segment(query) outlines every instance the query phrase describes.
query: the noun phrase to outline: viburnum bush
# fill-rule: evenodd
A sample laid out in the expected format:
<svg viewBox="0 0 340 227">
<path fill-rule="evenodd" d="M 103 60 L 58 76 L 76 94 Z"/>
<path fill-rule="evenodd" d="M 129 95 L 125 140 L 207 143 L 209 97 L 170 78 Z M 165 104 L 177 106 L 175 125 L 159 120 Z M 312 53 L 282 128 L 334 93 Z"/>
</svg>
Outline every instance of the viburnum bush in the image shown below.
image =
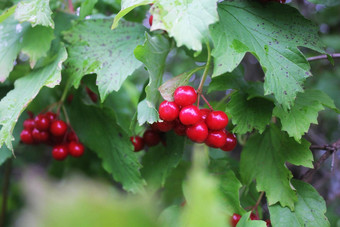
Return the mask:
<svg viewBox="0 0 340 227">
<path fill-rule="evenodd" d="M 28 0 L 20 1 L 8 0 L 0 3 L 0 174 L 2 211 L 0 215 L 0 226 L 92 226 L 105 226 L 231 227 L 316 227 L 339 226 L 340 220 L 340 163 L 337 151 L 340 147 L 339 108 L 340 69 L 337 60 L 340 49 L 340 2 L 336 0 L 287 1 L 283 0 L 176 0 Z"/>
</svg>

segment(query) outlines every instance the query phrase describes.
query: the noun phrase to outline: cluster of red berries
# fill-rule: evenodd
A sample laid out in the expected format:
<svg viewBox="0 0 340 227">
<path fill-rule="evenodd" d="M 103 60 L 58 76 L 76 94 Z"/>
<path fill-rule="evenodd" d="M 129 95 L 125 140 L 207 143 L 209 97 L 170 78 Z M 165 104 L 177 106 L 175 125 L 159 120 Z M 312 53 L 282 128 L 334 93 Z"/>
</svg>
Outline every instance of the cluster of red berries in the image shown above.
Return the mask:
<svg viewBox="0 0 340 227">
<path fill-rule="evenodd" d="M 22 131 L 20 135 L 21 141 L 26 144 L 37 144 L 44 143 L 53 146 L 52 155 L 54 159 L 60 161 L 65 159 L 69 154 L 74 157 L 78 157 L 82 156 L 84 152 L 84 148 L 83 144 L 79 142 L 76 133 L 63 121 L 58 118 L 57 114 L 52 112 L 48 112 L 44 114 L 39 114 L 35 117 L 31 114 L 30 118 L 25 120 L 23 124 L 24 129 Z"/>
<path fill-rule="evenodd" d="M 134 146 L 134 151 L 137 152 L 144 149 L 146 145 L 147 146 L 150 147 L 155 146 L 161 142 L 165 145 L 165 135 L 162 131 L 157 128 L 155 124 L 152 124 L 150 129 L 148 129 L 144 132 L 143 137 L 137 136 L 130 137 L 130 140 Z"/>
<path fill-rule="evenodd" d="M 238 214 L 234 213 L 232 217 L 231 218 L 231 223 L 232 227 L 236 227 L 236 226 L 241 218 L 242 216 Z M 259 217 L 253 213 L 251 213 L 250 218 L 252 220 L 259 220 Z M 271 226 L 271 221 L 269 220 L 264 221 L 266 222 L 266 226 L 269 227 Z"/>
<path fill-rule="evenodd" d="M 160 138 L 158 132 L 167 132 L 173 129 L 175 133 L 181 136 L 185 135 L 194 142 L 201 143 L 205 142 L 209 146 L 215 148 L 219 148 L 225 151 L 229 151 L 233 150 L 237 142 L 235 135 L 232 134 L 225 130 L 228 123 L 228 116 L 222 111 L 215 111 L 208 109 L 200 109 L 196 106 L 192 105 L 197 101 L 197 92 L 192 86 L 179 86 L 174 93 L 174 102 L 164 101 L 159 105 L 159 116 L 163 121 L 155 123 L 151 125 L 152 129 L 145 131 L 143 138 L 136 136 L 130 138 L 135 147 L 135 152 L 144 148 L 144 142 L 149 146 L 147 141 L 149 134 L 153 137 L 157 137 Z M 158 143 L 161 139 L 157 139 Z"/>
</svg>

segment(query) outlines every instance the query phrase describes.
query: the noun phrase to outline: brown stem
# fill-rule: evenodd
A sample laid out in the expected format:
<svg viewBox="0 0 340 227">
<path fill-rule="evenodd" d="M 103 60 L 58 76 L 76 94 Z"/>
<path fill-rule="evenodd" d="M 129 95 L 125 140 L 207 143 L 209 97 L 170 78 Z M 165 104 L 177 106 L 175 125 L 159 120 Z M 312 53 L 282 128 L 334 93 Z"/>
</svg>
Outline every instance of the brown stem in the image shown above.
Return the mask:
<svg viewBox="0 0 340 227">
<path fill-rule="evenodd" d="M 213 111 L 213 109 L 209 102 L 208 101 L 204 96 L 203 94 L 200 95 L 202 98 L 212 111 Z"/>
<path fill-rule="evenodd" d="M 0 219 L 0 227 L 4 227 L 5 225 L 5 220 L 7 209 L 8 191 L 10 183 L 10 177 L 12 166 L 12 159 L 9 159 L 6 163 L 5 167 L 4 180 L 2 194 L 2 209 Z"/>
<path fill-rule="evenodd" d="M 312 61 L 324 59 L 328 59 L 328 55 L 318 55 L 320 56 L 316 56 L 307 58 L 307 61 Z M 332 54 L 328 54 L 332 57 L 335 58 L 340 58 L 340 53 L 336 53 Z"/>
<path fill-rule="evenodd" d="M 261 202 L 262 199 L 264 194 L 264 191 L 262 191 L 256 203 L 252 209 L 251 212 L 253 212 L 256 208 L 257 210 L 257 208 Z"/>
</svg>

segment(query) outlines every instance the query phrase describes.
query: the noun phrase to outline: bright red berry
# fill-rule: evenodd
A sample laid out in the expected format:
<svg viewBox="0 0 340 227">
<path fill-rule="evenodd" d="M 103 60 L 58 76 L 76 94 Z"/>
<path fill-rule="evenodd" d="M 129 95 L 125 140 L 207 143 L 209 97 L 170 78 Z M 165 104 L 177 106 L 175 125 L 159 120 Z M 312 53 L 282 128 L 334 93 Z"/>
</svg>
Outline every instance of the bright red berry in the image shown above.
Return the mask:
<svg viewBox="0 0 340 227">
<path fill-rule="evenodd" d="M 210 113 L 212 111 L 209 109 L 203 108 L 205 109 L 200 109 L 201 117 L 204 121 Z"/>
<path fill-rule="evenodd" d="M 206 125 L 203 121 L 200 122 L 194 125 L 187 128 L 186 130 L 186 134 L 188 138 L 195 142 L 200 143 L 204 142 L 208 136 L 208 129 Z"/>
<path fill-rule="evenodd" d="M 28 144 L 33 144 L 34 142 L 34 140 L 32 136 L 32 132 L 28 129 L 23 129 L 21 133 L 20 134 L 20 138 L 23 143 Z"/>
<path fill-rule="evenodd" d="M 219 130 L 223 129 L 227 126 L 228 122 L 228 117 L 225 112 L 221 111 L 213 111 L 207 116 L 206 121 L 206 123 L 209 129 L 212 130 Z"/>
<path fill-rule="evenodd" d="M 266 226 L 269 227 L 271 226 L 271 221 L 269 219 L 264 222 L 266 222 Z"/>
<path fill-rule="evenodd" d="M 45 131 L 49 129 L 50 125 L 50 120 L 47 116 L 40 114 L 36 116 L 34 120 L 35 122 L 35 128 L 36 128 L 41 131 Z"/>
<path fill-rule="evenodd" d="M 210 131 L 208 134 L 208 136 L 205 142 L 208 146 L 215 148 L 219 148 L 223 146 L 226 142 L 227 135 L 225 131 L 226 130 L 219 130 L 217 131 Z"/>
<path fill-rule="evenodd" d="M 75 132 L 73 131 L 71 131 L 67 133 L 67 140 L 68 142 L 75 141 L 77 142 L 78 140 L 78 138 Z"/>
<path fill-rule="evenodd" d="M 134 151 L 137 152 L 143 149 L 144 149 L 144 141 L 142 137 L 138 136 L 133 136 L 135 137 L 130 137 L 130 140 L 134 146 Z"/>
<path fill-rule="evenodd" d="M 153 130 L 146 130 L 143 135 L 143 139 L 146 145 L 150 147 L 153 146 L 157 145 L 161 140 L 161 138 L 158 132 L 157 132 Z"/>
<path fill-rule="evenodd" d="M 177 88 L 174 93 L 174 101 L 177 105 L 182 107 L 194 104 L 196 102 L 197 98 L 197 93 L 193 87 L 189 86 L 181 86 Z"/>
<path fill-rule="evenodd" d="M 79 157 L 83 155 L 84 151 L 84 147 L 82 143 L 78 143 L 78 142 L 73 141 L 68 144 L 68 151 L 71 156 L 75 157 Z"/>
<path fill-rule="evenodd" d="M 230 151 L 234 149 L 237 143 L 237 140 L 235 135 L 229 132 L 226 132 L 227 136 L 225 144 L 220 148 L 221 150 L 226 151 Z"/>
<path fill-rule="evenodd" d="M 186 128 L 188 128 L 184 125 L 178 120 L 175 121 L 174 131 L 177 135 L 182 136 L 184 136 L 186 133 Z"/>
<path fill-rule="evenodd" d="M 44 115 L 50 119 L 50 122 L 54 121 L 57 117 L 58 116 L 54 113 L 49 111 L 50 112 L 48 112 Z"/>
<path fill-rule="evenodd" d="M 50 127 L 50 131 L 52 135 L 57 136 L 61 136 L 65 135 L 65 134 L 67 130 L 67 125 L 64 121 L 60 120 L 56 120 L 54 121 L 53 121 Z"/>
<path fill-rule="evenodd" d="M 232 217 L 231 218 L 231 223 L 232 227 L 236 227 L 237 224 L 241 218 L 241 215 L 234 213 Z"/>
<path fill-rule="evenodd" d="M 24 129 L 33 130 L 35 127 L 35 123 L 34 119 L 26 119 L 23 123 Z"/>
<path fill-rule="evenodd" d="M 259 220 L 259 218 L 256 214 L 252 213 L 250 215 L 250 219 L 253 220 Z"/>
<path fill-rule="evenodd" d="M 178 118 L 179 112 L 180 110 L 176 103 L 174 102 L 163 101 L 160 105 L 159 108 L 159 116 L 162 120 L 167 121 L 172 121 Z"/>
<path fill-rule="evenodd" d="M 67 146 L 63 145 L 56 145 L 58 146 L 54 146 L 52 151 L 52 155 L 54 159 L 60 161 L 64 160 L 67 156 L 68 155 L 68 151 Z"/>
<path fill-rule="evenodd" d="M 49 139 L 49 133 L 46 131 L 40 131 L 36 128 L 35 127 L 32 131 L 32 136 L 34 140 L 34 141 L 39 142 L 47 142 Z"/>
<path fill-rule="evenodd" d="M 150 27 L 152 26 L 153 22 L 153 15 L 150 15 L 149 19 L 149 23 Z"/>
<path fill-rule="evenodd" d="M 156 131 L 167 132 L 174 128 L 175 122 L 173 121 L 162 121 L 164 122 L 159 122 L 153 123 L 151 127 Z"/>
<path fill-rule="evenodd" d="M 193 105 L 189 105 L 182 108 L 179 114 L 179 118 L 182 124 L 185 125 L 193 125 L 200 121 L 201 119 L 201 115 L 200 111 L 197 107 Z"/>
</svg>

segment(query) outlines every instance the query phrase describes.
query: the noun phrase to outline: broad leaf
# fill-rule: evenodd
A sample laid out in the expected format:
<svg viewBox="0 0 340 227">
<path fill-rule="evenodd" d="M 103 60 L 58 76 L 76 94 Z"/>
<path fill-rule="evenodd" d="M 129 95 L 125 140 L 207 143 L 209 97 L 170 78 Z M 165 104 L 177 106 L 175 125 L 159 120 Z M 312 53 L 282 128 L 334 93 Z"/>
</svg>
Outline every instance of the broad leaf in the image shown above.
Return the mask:
<svg viewBox="0 0 340 227">
<path fill-rule="evenodd" d="M 59 84 L 61 80 L 61 75 L 62 63 L 66 60 L 67 56 L 65 48 L 61 47 L 54 59 L 50 64 L 42 68 L 33 71 L 28 75 L 16 80 L 14 84 L 15 88 L 8 93 L 0 102 L 0 123 L 2 127 L 0 131 L 0 147 L 5 143 L 8 148 L 13 151 L 12 142 L 13 138 L 12 133 L 14 127 L 20 115 L 27 106 L 38 93 L 43 86 L 51 87 L 51 88 Z"/>
<path fill-rule="evenodd" d="M 293 104 L 297 93 L 303 91 L 302 85 L 306 78 L 310 76 L 310 67 L 306 59 L 297 47 L 301 46 L 313 49 L 323 53 L 322 45 L 317 34 L 318 28 L 309 21 L 303 18 L 301 14 L 295 9 L 289 6 L 275 3 L 261 4 L 256 1 L 229 1 L 219 4 L 218 11 L 221 20 L 216 24 L 211 26 L 210 30 L 215 47 L 213 53 L 215 60 L 215 64 L 213 76 L 217 76 L 226 72 L 230 72 L 239 64 L 246 52 L 251 52 L 259 61 L 266 75 L 264 84 L 265 94 L 274 94 L 278 103 L 283 105 L 284 109 L 289 109 Z"/>
<path fill-rule="evenodd" d="M 264 221 L 256 220 L 251 220 L 250 217 L 251 212 L 249 212 L 242 216 L 242 217 L 239 222 L 238 221 L 237 227 L 265 227 L 267 226 L 265 222 Z"/>
<path fill-rule="evenodd" d="M 77 102 L 73 102 L 69 112 L 72 125 L 80 139 L 89 149 L 96 152 L 98 156 L 102 159 L 102 164 L 105 170 L 111 174 L 116 181 L 120 182 L 125 190 L 133 192 L 139 192 L 143 191 L 143 186 L 145 182 L 142 178 L 139 170 L 141 166 L 137 159 L 137 157 L 133 151 L 133 147 L 126 132 L 117 125 L 115 115 L 113 110 L 108 108 L 100 108 L 96 106 L 89 106 L 82 104 L 80 100 L 77 100 Z"/>
<path fill-rule="evenodd" d="M 153 0 L 122 0 L 121 5 L 121 9 L 115 17 L 112 25 L 111 29 L 115 29 L 117 27 L 120 20 L 123 17 L 135 8 L 139 6 L 145 5 L 153 3 Z"/>
<path fill-rule="evenodd" d="M 33 27 L 37 25 L 40 25 L 48 27 L 54 28 L 54 23 L 51 17 L 52 12 L 49 6 L 49 0 L 26 0 L 28 1 L 23 1 L 19 2 L 15 12 L 15 19 L 21 22 L 25 22 L 26 21 L 31 23 Z"/>
<path fill-rule="evenodd" d="M 250 132 L 254 129 L 258 130 L 260 134 L 265 130 L 266 126 L 270 123 L 274 106 L 274 103 L 268 100 L 263 98 L 257 97 L 251 99 L 247 99 L 248 95 L 241 92 L 237 92 L 232 95 L 227 107 L 226 111 L 231 118 L 233 122 L 236 127 L 232 130 L 239 134 L 244 134 Z"/>
<path fill-rule="evenodd" d="M 144 45 L 137 46 L 134 52 L 137 59 L 144 63 L 149 73 L 149 82 L 145 89 L 146 97 L 143 101 L 138 104 L 138 114 L 137 116 L 139 124 L 141 125 L 146 122 L 151 123 L 158 121 L 159 119 L 157 110 L 155 108 L 156 103 L 160 96 L 157 88 L 161 85 L 163 79 L 163 75 L 165 67 L 166 58 L 170 50 L 170 44 L 168 39 L 162 36 L 155 36 L 153 37 L 146 33 L 146 40 Z"/>
<path fill-rule="evenodd" d="M 208 37 L 208 26 L 218 21 L 217 6 L 217 0 L 193 0 L 189 1 L 183 0 L 174 1 L 164 0 L 160 0 L 155 2 L 151 9 L 151 13 L 153 16 L 153 23 L 151 29 L 152 31 L 160 29 L 167 31 L 170 37 L 174 37 L 178 47 L 184 45 L 190 49 L 197 51 L 202 51 L 202 40 Z"/>
<path fill-rule="evenodd" d="M 98 0 L 84 0 L 81 5 L 79 15 L 79 19 L 83 19 L 87 16 L 91 14 L 94 7 Z"/>
<path fill-rule="evenodd" d="M 286 161 L 295 165 L 301 165 L 312 168 L 313 155 L 309 149 L 310 143 L 303 139 L 300 144 L 288 136 L 285 132 L 281 132 L 276 125 L 271 125 L 262 135 L 258 134 L 251 136 L 244 147 L 241 156 L 240 168 L 242 180 L 248 185 L 253 179 L 256 179 L 257 187 L 258 191 L 265 191 L 269 205 L 272 205 L 278 202 L 283 206 L 287 206 L 292 210 L 294 210 L 294 203 L 297 199 L 296 193 L 290 182 L 292 174 L 285 165 Z"/>
<path fill-rule="evenodd" d="M 273 226 L 278 227 L 294 226 L 299 227 L 319 227 L 321 226 L 326 227 L 330 225 L 325 215 L 326 211 L 326 204 L 323 198 L 319 194 L 312 186 L 307 183 L 297 180 L 292 181 L 292 182 L 297 191 L 298 200 L 295 204 L 295 211 L 293 212 L 286 207 L 282 207 L 278 204 L 273 205 L 269 207 L 270 215 Z"/>
<path fill-rule="evenodd" d="M 322 110 L 326 107 L 336 109 L 333 100 L 327 95 L 323 92 L 319 90 L 307 90 L 303 93 L 299 93 L 297 97 L 294 105 L 291 110 L 287 112 L 280 106 L 276 106 L 274 109 L 273 114 L 279 118 L 280 118 L 282 126 L 282 130 L 286 131 L 287 133 L 297 141 L 300 141 L 302 136 L 307 132 L 309 128 L 311 123 L 317 124 L 318 112 Z"/>
<path fill-rule="evenodd" d="M 185 142 L 185 137 L 180 137 L 173 132 L 166 134 L 166 146 L 161 145 L 150 149 L 143 158 L 142 161 L 143 167 L 141 171 L 142 175 L 146 180 L 149 185 L 156 188 L 164 186 L 165 182 L 167 178 L 171 172 L 180 162 L 182 160 Z"/>
<path fill-rule="evenodd" d="M 74 72 L 81 77 L 84 75 L 79 74 L 78 70 L 85 72 L 91 67 L 97 75 L 97 83 L 100 95 L 102 101 L 106 98 L 109 93 L 113 91 L 118 91 L 126 78 L 142 65 L 134 56 L 133 52 L 136 46 L 143 43 L 144 39 L 144 34 L 145 28 L 140 24 L 128 22 L 122 22 L 120 27 L 114 30 L 110 30 L 111 19 L 90 19 L 92 20 L 78 21 L 73 28 L 64 33 L 64 38 L 72 45 L 67 49 L 72 53 L 69 62 L 71 70 L 70 73 Z M 78 84 L 80 79 L 77 80 Z"/>
</svg>

